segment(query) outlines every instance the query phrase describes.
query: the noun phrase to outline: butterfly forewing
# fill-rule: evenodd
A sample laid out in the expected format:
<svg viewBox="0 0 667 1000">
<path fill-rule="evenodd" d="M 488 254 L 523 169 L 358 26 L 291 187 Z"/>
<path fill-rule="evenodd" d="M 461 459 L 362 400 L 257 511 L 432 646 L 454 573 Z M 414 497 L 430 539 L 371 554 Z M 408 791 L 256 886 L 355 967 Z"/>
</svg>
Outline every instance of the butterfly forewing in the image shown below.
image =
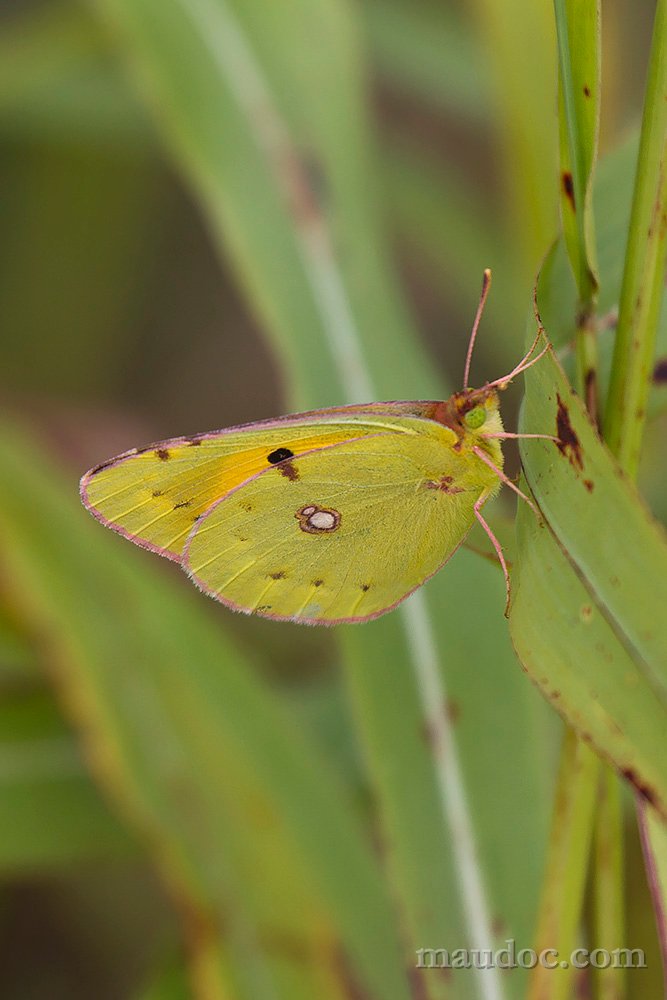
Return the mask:
<svg viewBox="0 0 667 1000">
<path fill-rule="evenodd" d="M 312 449 L 378 432 L 377 423 L 353 419 L 325 422 L 321 417 L 319 423 L 284 420 L 195 437 L 171 439 L 141 450 L 127 453 L 88 472 L 82 479 L 81 492 L 84 503 L 104 523 L 136 543 L 179 561 L 186 540 L 195 522 L 218 500 L 241 483 L 262 471 L 275 466 L 287 480 L 291 473 L 290 459 Z"/>
</svg>

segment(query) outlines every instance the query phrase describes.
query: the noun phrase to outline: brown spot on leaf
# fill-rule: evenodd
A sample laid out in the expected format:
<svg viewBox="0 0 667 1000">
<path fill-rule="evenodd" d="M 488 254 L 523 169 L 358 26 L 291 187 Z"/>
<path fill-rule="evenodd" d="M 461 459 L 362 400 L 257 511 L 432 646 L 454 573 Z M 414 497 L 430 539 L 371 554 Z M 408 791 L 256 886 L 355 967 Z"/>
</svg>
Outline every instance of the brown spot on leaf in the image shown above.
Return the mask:
<svg viewBox="0 0 667 1000">
<path fill-rule="evenodd" d="M 588 85 L 584 85 L 583 90 L 584 94 L 587 98 L 591 96 L 591 91 Z"/>
<path fill-rule="evenodd" d="M 155 450 L 156 457 L 161 461 L 166 461 L 170 459 L 170 453 L 168 449 L 163 448 L 159 448 Z"/>
<path fill-rule="evenodd" d="M 595 485 L 593 480 L 588 479 L 584 479 L 583 482 L 585 487 L 588 491 L 588 492 L 592 493 Z"/>
<path fill-rule="evenodd" d="M 422 968 L 410 966 L 407 971 L 410 988 L 410 996 L 411 1000 L 428 1000 L 429 996 L 431 995 L 427 989 L 426 980 Z M 452 977 L 452 970 L 442 965 L 438 965 L 428 970 L 429 978 L 434 976 L 447 983 Z"/>
<path fill-rule="evenodd" d="M 656 363 L 653 372 L 653 382 L 656 384 L 662 384 L 667 383 L 667 358 L 661 358 Z"/>
<path fill-rule="evenodd" d="M 570 422 L 569 411 L 566 405 L 558 394 L 558 408 L 556 420 L 556 434 L 558 440 L 556 444 L 561 454 L 568 458 L 574 469 L 583 470 L 582 449 L 578 438 Z"/>
<path fill-rule="evenodd" d="M 563 191 L 570 203 L 573 211 L 575 211 L 575 197 L 573 179 L 571 172 L 565 170 L 562 174 L 562 185 Z"/>
<path fill-rule="evenodd" d="M 285 958 L 294 963 L 306 964 L 310 959 L 310 953 L 306 945 L 301 938 L 284 931 L 283 929 L 272 928 L 260 932 L 259 939 L 263 947 L 271 954 Z"/>
<path fill-rule="evenodd" d="M 461 716 L 461 709 L 459 703 L 452 699 L 448 699 L 445 706 L 445 711 L 448 719 L 451 724 L 454 725 L 458 722 Z"/>
<path fill-rule="evenodd" d="M 501 916 L 497 915 L 493 917 L 491 924 L 491 929 L 494 937 L 500 938 L 505 936 L 507 932 L 507 925 L 504 919 Z"/>
<path fill-rule="evenodd" d="M 656 806 L 658 799 L 654 789 L 643 780 L 632 767 L 627 767 L 622 770 L 622 775 L 634 786 L 638 793 L 652 805 Z"/>
<path fill-rule="evenodd" d="M 321 219 L 322 213 L 320 201 L 321 190 L 324 186 L 324 172 L 316 166 L 312 158 L 301 155 L 289 148 L 281 157 L 277 165 L 279 169 L 279 177 L 283 191 L 287 198 L 289 208 L 300 228 L 314 225 Z"/>
<path fill-rule="evenodd" d="M 591 418 L 597 427 L 598 425 L 598 402 L 597 375 L 595 369 L 590 369 L 586 370 L 585 381 L 585 399 L 586 407 Z"/>
</svg>

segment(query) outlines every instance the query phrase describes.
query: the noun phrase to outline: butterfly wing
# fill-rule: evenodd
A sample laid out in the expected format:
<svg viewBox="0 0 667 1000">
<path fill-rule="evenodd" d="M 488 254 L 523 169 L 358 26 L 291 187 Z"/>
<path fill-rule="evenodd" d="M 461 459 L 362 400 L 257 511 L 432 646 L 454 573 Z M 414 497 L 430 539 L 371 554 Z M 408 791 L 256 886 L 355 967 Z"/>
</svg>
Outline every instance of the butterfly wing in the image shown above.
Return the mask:
<svg viewBox="0 0 667 1000">
<path fill-rule="evenodd" d="M 183 546 L 195 522 L 218 500 L 245 480 L 275 465 L 279 474 L 289 480 L 291 469 L 289 458 L 317 448 L 373 433 L 389 418 L 392 429 L 397 430 L 395 418 L 385 415 L 375 416 L 377 404 L 372 408 L 343 408 L 253 424 L 189 438 L 174 438 L 139 450 L 135 449 L 92 469 L 81 479 L 81 494 L 84 505 L 103 523 L 135 543 L 180 562 Z M 417 433 L 406 418 L 404 433 Z M 423 420 L 412 423 L 431 424 Z"/>
<path fill-rule="evenodd" d="M 287 477 L 274 467 L 261 472 L 226 495 L 196 522 L 184 549 L 183 566 L 202 589 L 234 609 L 278 619 L 330 624 L 371 619 L 397 604 L 436 571 L 450 557 L 469 531 L 474 519 L 473 506 L 481 495 L 494 493 L 500 484 L 490 470 L 472 454 L 457 452 L 446 438 L 422 434 L 403 435 L 385 430 L 374 435 L 353 439 L 301 455 L 292 464 L 292 475 Z"/>
</svg>

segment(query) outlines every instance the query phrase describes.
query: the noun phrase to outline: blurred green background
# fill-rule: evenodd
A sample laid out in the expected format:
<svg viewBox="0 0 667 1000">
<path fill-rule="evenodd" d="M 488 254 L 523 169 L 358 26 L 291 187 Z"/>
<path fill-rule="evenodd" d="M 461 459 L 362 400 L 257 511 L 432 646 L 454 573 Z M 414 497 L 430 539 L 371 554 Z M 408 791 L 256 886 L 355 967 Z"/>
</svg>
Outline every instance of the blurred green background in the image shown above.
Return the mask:
<svg viewBox="0 0 667 1000">
<path fill-rule="evenodd" d="M 171 116 L 150 55 L 142 63 L 141 30 L 161 41 L 159 5 L 115 3 L 13 2 L 0 11 L 0 222 L 1 400 L 8 427 L 22 429 L 14 454 L 24 459 L 27 532 L 35 539 L 34 569 L 46 544 L 30 523 L 65 540 L 82 535 L 76 560 L 51 552 L 44 587 L 74 578 L 70 614 L 87 591 L 98 596 L 110 634 L 133 617 L 131 590 L 106 602 L 105 552 L 119 577 L 155 559 L 114 538 L 87 564 L 88 515 L 70 505 L 62 525 L 55 510 L 76 500 L 77 479 L 86 468 L 136 444 L 271 416 L 302 405 L 341 402 L 340 385 L 324 372 L 313 400 L 284 346 L 284 318 L 271 322 L 270 286 L 260 289 L 233 203 L 215 219 L 201 162 L 186 150 L 184 120 Z M 331 132 L 331 163 L 340 145 L 359 143 L 359 156 L 340 168 L 336 190 L 355 219 L 368 210 L 376 258 L 362 254 L 363 241 L 345 243 L 345 207 L 335 218 L 361 314 L 384 281 L 394 299 L 383 306 L 418 331 L 413 368 L 399 341 L 394 371 L 378 378 L 379 396 L 413 397 L 458 387 L 483 267 L 493 268 L 494 282 L 475 361 L 473 382 L 497 376 L 521 355 L 530 290 L 541 258 L 558 231 L 555 31 L 550 3 L 513 0 L 311 0 L 301 39 L 289 34 L 300 5 L 266 0 L 248 5 L 245 28 L 318 185 L 317 100 Z M 119 768 L 103 762 L 131 740 L 114 719 L 105 730 L 105 701 L 81 675 L 54 668 L 40 638 L 40 615 L 63 641 L 66 659 L 83 658 L 102 630 L 101 617 L 84 642 L 62 608 L 56 613 L 11 560 L 2 564 L 0 626 L 0 991 L 5 998 L 213 996 L 390 996 L 351 987 L 356 976 L 275 971 L 275 963 L 297 964 L 299 948 L 330 953 L 332 917 L 297 855 L 291 875 L 261 820 L 249 828 L 230 785 L 221 824 L 231 832 L 218 873 L 229 931 L 220 956 L 198 906 L 214 876 L 182 874 L 194 862 L 170 855 L 171 814 L 122 789 Z M 192 593 L 177 567 L 164 563 L 147 571 L 196 616 L 214 664 L 218 641 L 280 713 L 280 725 L 303 734 L 304 748 L 315 746 L 374 854 L 382 854 L 376 798 L 382 777 L 372 736 L 354 734 L 366 698 L 340 670 L 341 657 L 365 659 L 350 639 L 235 616 Z M 461 636 L 456 658 L 506 662 L 516 698 L 530 706 L 519 730 L 534 773 L 507 777 L 517 787 L 503 829 L 522 829 L 534 847 L 515 923 L 529 931 L 544 850 L 559 725 L 520 673 L 508 646 L 497 653 L 501 583 L 487 571 L 497 610 L 487 633 Z M 613 0 L 604 4 L 602 155 L 620 145 L 638 124 L 654 5 Z M 519 837 L 509 857 L 479 815 L 481 850 L 500 899 L 511 897 L 524 849 Z M 655 947 L 635 835 L 629 830 L 631 945 Z M 303 916 L 269 942 L 256 932 L 271 908 L 257 885 L 263 881 Z M 235 177 L 256 183 L 234 121 L 210 114 Z M 492 704 L 462 743 L 464 754 L 482 728 L 506 771 L 521 754 L 511 735 L 492 735 Z M 233 779 L 244 788 L 255 759 L 256 720 L 234 737 L 249 750 Z M 460 670 L 451 685 L 460 700 L 476 701 L 481 683 L 474 669 Z M 480 759 L 469 773 L 480 802 L 493 795 L 497 780 Z M 117 711 L 136 705 L 138 732 L 150 727 L 149 697 L 139 684 Z M 363 96 L 354 121 L 330 97 L 348 86 Z M 386 667 L 392 632 L 377 631 L 378 678 Z M 142 784 L 129 751 L 127 789 L 160 787 L 154 774 Z M 156 723 L 154 751 L 169 758 L 172 730 Z M 506 426 L 516 427 L 517 389 L 503 402 Z M 197 94 L 195 64 L 174 85 Z M 376 328 L 367 352 L 381 353 L 384 330 Z M 329 815 L 313 804 L 312 824 L 326 828 Z M 182 731 L 204 729 L 194 707 Z M 294 349 L 308 369 L 307 333 Z M 357 163 L 367 171 L 362 183 L 344 174 Z M 289 73 L 295 43 L 308 55 Z M 649 476 L 645 485 L 656 510 L 662 502 Z M 475 996 L 469 982 L 442 995 Z M 413 946 L 420 917 L 413 911 L 407 919 Z M 221 738 L 223 767 L 236 744 Z M 266 249 L 280 271 L 281 244 Z M 118 653 L 109 638 L 109 677 Z M 446 947 L 444 940 L 421 940 L 421 947 Z M 161 638 L 169 648 L 172 612 Z M 145 667 L 138 653 L 127 676 Z M 494 509 L 502 531 L 505 500 Z M 410 868 L 407 832 L 401 864 Z M 484 633 L 485 616 L 469 630 Z M 348 59 L 337 65 L 337 45 Z M 470 644 L 487 642 L 485 655 Z"/>
</svg>

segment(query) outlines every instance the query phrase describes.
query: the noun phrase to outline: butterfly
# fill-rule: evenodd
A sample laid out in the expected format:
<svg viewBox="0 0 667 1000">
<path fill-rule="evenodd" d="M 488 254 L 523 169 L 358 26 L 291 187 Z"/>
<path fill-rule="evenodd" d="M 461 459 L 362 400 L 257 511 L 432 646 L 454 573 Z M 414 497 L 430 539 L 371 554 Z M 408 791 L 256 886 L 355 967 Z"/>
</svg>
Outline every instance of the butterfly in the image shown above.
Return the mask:
<svg viewBox="0 0 667 1000">
<path fill-rule="evenodd" d="M 394 608 L 439 569 L 459 547 L 476 520 L 488 534 L 503 569 L 509 602 L 509 575 L 502 549 L 483 515 L 483 506 L 505 483 L 532 506 L 530 499 L 503 473 L 502 439 L 529 436 L 504 432 L 500 415 L 498 391 L 542 357 L 549 345 L 536 354 L 541 329 L 528 353 L 508 375 L 477 388 L 468 387 L 473 349 L 491 278 L 487 269 L 468 347 L 463 389 L 443 401 L 400 401 L 333 407 L 165 441 L 128 451 L 89 470 L 80 481 L 82 501 L 98 520 L 136 544 L 179 563 L 198 587 L 230 608 L 278 620 L 327 625 L 370 620 Z"/>
</svg>

